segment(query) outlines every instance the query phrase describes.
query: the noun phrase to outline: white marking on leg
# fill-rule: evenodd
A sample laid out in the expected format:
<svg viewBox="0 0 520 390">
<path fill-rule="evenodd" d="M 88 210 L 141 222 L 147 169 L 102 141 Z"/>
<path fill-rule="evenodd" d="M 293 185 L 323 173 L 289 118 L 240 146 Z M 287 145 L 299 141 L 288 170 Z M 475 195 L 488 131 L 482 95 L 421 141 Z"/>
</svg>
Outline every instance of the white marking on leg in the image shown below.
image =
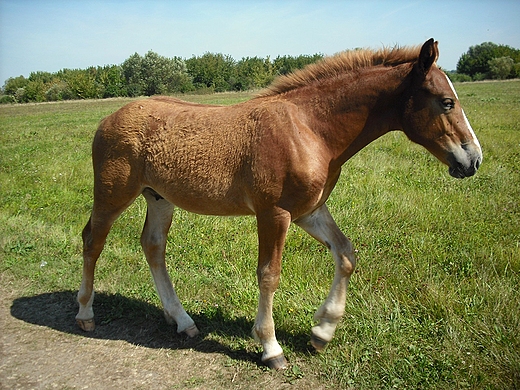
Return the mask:
<svg viewBox="0 0 520 390">
<path fill-rule="evenodd" d="M 287 232 L 291 221 L 290 215 L 287 211 L 278 209 L 271 209 L 257 214 L 257 226 L 259 249 L 258 254 L 257 277 L 259 289 L 259 301 L 257 314 L 253 330 L 254 336 L 262 343 L 263 349 L 262 361 L 266 363 L 270 368 L 280 369 L 285 367 L 286 361 L 283 355 L 283 351 L 276 339 L 274 322 L 272 314 L 273 310 L 273 300 L 275 292 L 279 284 L 282 253 Z"/>
<path fill-rule="evenodd" d="M 317 311 L 315 315 L 315 320 L 319 321 L 319 324 L 312 328 L 312 335 L 321 341 L 326 343 L 332 340 L 337 325 L 344 313 L 346 300 L 346 293 L 351 275 L 355 266 L 355 259 L 352 247 L 350 242 L 339 229 L 333 219 L 325 204 L 308 216 L 295 222 L 319 241 L 328 246 L 332 253 L 335 263 L 335 271 L 333 283 L 326 299 Z M 321 348 L 315 344 L 316 349 Z"/>
<path fill-rule="evenodd" d="M 338 261 L 336 260 L 335 276 L 328 295 L 326 299 L 314 315 L 315 320 L 320 322 L 319 324 L 312 328 L 312 332 L 314 335 L 327 342 L 332 340 L 336 327 L 343 315 L 345 310 L 346 294 L 350 277 L 349 275 L 345 275 L 339 270 Z"/>
<path fill-rule="evenodd" d="M 151 272 L 154 280 L 155 286 L 162 303 L 167 321 L 170 322 L 175 322 L 177 325 L 177 332 L 181 333 L 194 326 L 195 324 L 191 317 L 187 313 L 183 307 L 174 289 L 166 269 L 167 268 L 161 266 L 159 267 L 150 267 Z"/>
<path fill-rule="evenodd" d="M 79 311 L 75 318 L 77 319 L 75 320 L 90 320 L 94 318 L 94 314 L 93 309 L 92 307 L 95 294 L 93 290 L 90 297 L 86 305 L 82 305 L 78 299 L 79 307 Z M 86 289 L 83 283 L 82 284 L 78 293 L 78 297 L 85 294 Z"/>
<path fill-rule="evenodd" d="M 272 307 L 274 292 L 270 293 L 264 293 L 260 292 L 259 305 L 252 334 L 256 341 L 262 344 L 263 349 L 262 362 L 283 355 L 283 351 L 276 339 L 274 323 L 272 316 Z"/>
<path fill-rule="evenodd" d="M 177 323 L 177 333 L 186 332 L 191 338 L 199 333 L 191 317 L 187 314 L 174 289 L 165 264 L 165 253 L 167 234 L 171 223 L 173 212 L 173 205 L 164 199 L 157 199 L 153 193 L 144 190 L 143 195 L 147 202 L 148 207 L 147 212 L 147 217 L 141 238 L 141 243 L 154 280 L 155 286 L 163 306 L 165 315 L 167 321 Z"/>
</svg>

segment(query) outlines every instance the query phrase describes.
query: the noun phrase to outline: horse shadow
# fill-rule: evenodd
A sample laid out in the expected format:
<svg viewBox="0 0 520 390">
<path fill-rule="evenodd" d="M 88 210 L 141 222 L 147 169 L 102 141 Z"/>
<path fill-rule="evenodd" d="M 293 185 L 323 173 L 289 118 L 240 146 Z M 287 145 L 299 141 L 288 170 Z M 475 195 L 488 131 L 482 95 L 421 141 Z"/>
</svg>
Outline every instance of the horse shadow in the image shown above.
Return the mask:
<svg viewBox="0 0 520 390">
<path fill-rule="evenodd" d="M 150 348 L 179 350 L 190 349 L 205 353 L 219 353 L 224 354 L 235 360 L 247 361 L 262 365 L 260 350 L 254 352 L 248 351 L 243 348 L 235 348 L 208 337 L 213 332 L 238 339 L 250 339 L 253 322 L 243 317 L 230 319 L 219 307 L 211 315 L 197 314 L 192 316 L 200 331 L 200 335 L 191 339 L 183 334 L 177 334 L 174 326 L 168 324 L 164 318 L 162 310 L 155 306 L 145 302 L 118 294 L 96 293 L 94 308 L 96 315 L 96 329 L 92 332 L 83 332 L 76 324 L 74 319 L 78 308 L 75 291 L 59 291 L 32 296 L 16 298 L 11 305 L 11 315 L 16 318 L 25 322 L 54 329 L 61 332 L 95 339 L 112 340 L 123 340 L 129 343 Z M 291 333 L 284 329 L 277 329 L 277 337 L 281 344 L 296 352 L 314 352 L 309 345 L 309 336 L 303 333 L 297 334 Z"/>
</svg>

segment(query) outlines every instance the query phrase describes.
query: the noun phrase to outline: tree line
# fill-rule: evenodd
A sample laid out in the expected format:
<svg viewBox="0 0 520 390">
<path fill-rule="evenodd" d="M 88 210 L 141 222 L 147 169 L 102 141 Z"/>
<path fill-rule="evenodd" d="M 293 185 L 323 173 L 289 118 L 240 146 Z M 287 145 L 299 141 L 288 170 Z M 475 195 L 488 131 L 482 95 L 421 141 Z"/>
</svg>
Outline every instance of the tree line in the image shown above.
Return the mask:
<svg viewBox="0 0 520 390">
<path fill-rule="evenodd" d="M 36 102 L 117 97 L 129 97 L 192 92 L 206 93 L 258 89 L 268 86 L 276 76 L 286 74 L 323 58 L 322 54 L 291 56 L 279 56 L 273 60 L 269 58 L 247 57 L 237 61 L 228 55 L 208 53 L 185 60 L 179 57 L 168 58 L 151 51 L 142 56 L 137 53 L 132 55 L 120 65 L 112 65 L 92 67 L 85 69 L 64 69 L 55 73 L 45 72 L 32 72 L 28 78 L 21 76 L 7 79 L 2 89 L 0 99 L 2 103 L 20 102 Z"/>
<path fill-rule="evenodd" d="M 293 56 L 279 56 L 275 59 L 254 57 L 247 57 L 237 61 L 228 55 L 209 53 L 187 59 L 178 57 L 168 58 L 149 50 L 144 56 L 134 53 L 120 65 L 111 65 L 92 67 L 85 69 L 63 69 L 55 73 L 45 72 L 32 72 L 28 78 L 21 76 L 8 78 L 0 92 L 0 103 L 13 103 L 36 102 L 117 97 L 129 97 L 194 92 L 204 93 L 247 90 L 263 88 L 270 84 L 276 76 L 286 74 L 324 58 L 321 54 Z M 488 79 L 520 78 L 520 50 L 490 42 L 486 42 L 472 47 L 458 59 L 456 72 L 447 72 L 453 81 L 472 81 Z"/>
<path fill-rule="evenodd" d="M 500 45 L 490 42 L 485 42 L 479 45 L 471 46 L 468 51 L 461 56 L 457 64 L 457 69 L 455 74 L 449 74 L 454 81 L 479 81 L 487 79 L 501 79 L 520 78 L 520 50 L 506 45 Z"/>
</svg>

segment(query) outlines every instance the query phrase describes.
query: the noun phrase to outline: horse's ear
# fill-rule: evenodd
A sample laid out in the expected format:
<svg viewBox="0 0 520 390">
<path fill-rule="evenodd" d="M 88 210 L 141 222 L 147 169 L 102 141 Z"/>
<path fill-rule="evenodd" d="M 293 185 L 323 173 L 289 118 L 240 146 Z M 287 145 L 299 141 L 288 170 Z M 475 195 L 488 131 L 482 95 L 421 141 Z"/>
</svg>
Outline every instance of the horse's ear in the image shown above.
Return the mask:
<svg viewBox="0 0 520 390">
<path fill-rule="evenodd" d="M 439 55 L 438 46 L 438 42 L 431 38 L 422 46 L 418 60 L 415 66 L 415 71 L 418 76 L 423 77 L 428 73 L 431 67 L 437 60 Z"/>
</svg>

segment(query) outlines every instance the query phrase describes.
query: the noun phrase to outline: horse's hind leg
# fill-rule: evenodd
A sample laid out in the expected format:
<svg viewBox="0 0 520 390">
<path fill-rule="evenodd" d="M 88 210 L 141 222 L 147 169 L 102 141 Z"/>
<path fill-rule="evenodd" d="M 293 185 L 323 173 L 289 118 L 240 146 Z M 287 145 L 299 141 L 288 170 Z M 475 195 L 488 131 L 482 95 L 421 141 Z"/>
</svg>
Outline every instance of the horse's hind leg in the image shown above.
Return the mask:
<svg viewBox="0 0 520 390">
<path fill-rule="evenodd" d="M 82 282 L 78 294 L 79 311 L 76 317 L 76 321 L 81 328 L 86 331 L 91 331 L 95 329 L 94 315 L 92 307 L 94 296 L 93 286 L 95 265 L 104 246 L 108 234 L 114 222 L 117 218 L 135 199 L 138 194 L 125 201 L 121 195 L 117 202 L 112 202 L 112 199 L 102 203 L 99 196 L 95 197 L 93 209 L 89 220 L 82 232 L 83 244 L 83 271 Z"/>
<path fill-rule="evenodd" d="M 76 317 L 77 324 L 85 331 L 93 331 L 95 327 L 94 319 L 94 315 L 92 307 L 94 296 L 93 285 L 95 264 L 104 246 L 105 240 L 111 225 L 101 227 L 99 222 L 94 226 L 92 213 L 89 220 L 84 228 L 82 233 L 83 243 L 83 272 L 82 281 L 77 298 L 79 305 L 79 311 Z"/>
<path fill-rule="evenodd" d="M 166 319 L 169 323 L 176 322 L 178 333 L 184 332 L 190 337 L 196 336 L 199 332 L 192 318 L 187 314 L 180 301 L 174 289 L 168 274 L 165 262 L 165 251 L 168 231 L 171 225 L 174 206 L 166 200 L 150 190 L 146 189 L 143 194 L 147 202 L 147 213 L 145 225 L 141 237 L 141 243 L 154 280 L 157 291 L 163 306 Z"/>
<path fill-rule="evenodd" d="M 314 317 L 319 323 L 311 329 L 311 343 L 317 351 L 322 350 L 332 339 L 337 325 L 344 313 L 346 300 L 346 292 L 351 275 L 354 270 L 356 259 L 351 243 L 339 229 L 336 225 L 325 204 L 311 214 L 294 222 L 301 227 L 312 236 L 325 245 L 331 250 L 335 261 L 335 272 L 333 282 L 328 296 L 325 301 L 316 312 Z"/>
</svg>

